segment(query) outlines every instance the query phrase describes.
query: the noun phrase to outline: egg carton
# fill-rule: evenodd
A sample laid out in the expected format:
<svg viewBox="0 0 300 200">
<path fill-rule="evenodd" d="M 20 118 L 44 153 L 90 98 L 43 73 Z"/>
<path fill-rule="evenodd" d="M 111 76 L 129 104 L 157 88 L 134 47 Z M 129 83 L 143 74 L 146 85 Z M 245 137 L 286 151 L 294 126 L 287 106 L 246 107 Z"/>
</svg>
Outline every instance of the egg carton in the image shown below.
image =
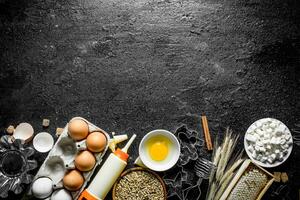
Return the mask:
<svg viewBox="0 0 300 200">
<path fill-rule="evenodd" d="M 63 178 L 65 174 L 68 170 L 75 169 L 74 161 L 76 156 L 78 152 L 87 149 L 86 144 L 86 139 L 80 141 L 76 141 L 71 138 L 68 133 L 68 123 L 64 129 L 62 133 L 55 144 L 42 165 L 34 178 L 33 182 L 37 179 L 41 177 L 47 177 L 51 179 L 53 183 L 53 191 L 58 189 L 63 188 Z M 91 123 L 87 120 L 80 117 L 76 117 L 72 119 L 80 119 L 85 121 L 88 125 L 90 133 L 95 131 L 99 131 L 103 133 L 106 137 L 107 143 L 105 149 L 101 152 L 97 153 L 93 153 L 96 159 L 96 163 L 92 170 L 86 172 L 82 172 L 85 182 L 79 190 L 72 192 L 70 192 L 73 198 L 73 199 L 77 199 L 86 186 L 97 166 L 101 164 L 103 157 L 107 151 L 108 147 L 108 142 L 110 138 L 109 134 L 100 128 Z M 32 194 L 31 189 L 29 192 L 30 196 Z"/>
</svg>

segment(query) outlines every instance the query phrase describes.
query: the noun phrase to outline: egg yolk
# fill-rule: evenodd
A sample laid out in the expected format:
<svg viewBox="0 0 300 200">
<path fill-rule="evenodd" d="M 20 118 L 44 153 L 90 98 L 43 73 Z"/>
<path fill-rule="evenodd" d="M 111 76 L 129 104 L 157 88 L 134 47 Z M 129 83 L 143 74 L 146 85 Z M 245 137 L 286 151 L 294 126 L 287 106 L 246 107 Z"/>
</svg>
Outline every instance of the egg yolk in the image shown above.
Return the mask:
<svg viewBox="0 0 300 200">
<path fill-rule="evenodd" d="M 168 148 L 166 143 L 164 142 L 160 142 L 158 141 L 154 143 L 150 146 L 149 153 L 152 159 L 156 161 L 160 161 L 165 159 L 167 157 L 168 153 Z"/>
</svg>

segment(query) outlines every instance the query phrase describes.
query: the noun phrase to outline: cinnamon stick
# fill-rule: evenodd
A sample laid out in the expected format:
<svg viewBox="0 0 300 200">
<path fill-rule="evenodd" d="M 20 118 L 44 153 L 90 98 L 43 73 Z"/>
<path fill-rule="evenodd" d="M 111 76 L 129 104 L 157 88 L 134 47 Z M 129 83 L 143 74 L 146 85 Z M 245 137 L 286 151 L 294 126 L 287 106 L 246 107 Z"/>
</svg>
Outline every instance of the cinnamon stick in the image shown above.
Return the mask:
<svg viewBox="0 0 300 200">
<path fill-rule="evenodd" d="M 207 148 L 209 151 L 214 149 L 213 148 L 213 147 L 210 134 L 209 130 L 208 125 L 207 117 L 205 116 L 201 116 L 202 121 L 202 125 L 205 139 Z"/>
</svg>

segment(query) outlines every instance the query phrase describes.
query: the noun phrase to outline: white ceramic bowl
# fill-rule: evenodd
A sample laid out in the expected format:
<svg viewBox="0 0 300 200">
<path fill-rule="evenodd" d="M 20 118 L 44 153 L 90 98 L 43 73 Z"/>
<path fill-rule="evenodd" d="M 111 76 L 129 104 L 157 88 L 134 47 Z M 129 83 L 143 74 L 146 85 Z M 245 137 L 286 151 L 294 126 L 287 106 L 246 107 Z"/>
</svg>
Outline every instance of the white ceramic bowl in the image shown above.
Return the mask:
<svg viewBox="0 0 300 200">
<path fill-rule="evenodd" d="M 157 171 L 165 171 L 173 167 L 177 162 L 179 158 L 180 154 L 180 145 L 178 140 L 177 139 L 174 134 L 166 130 L 158 129 L 150 132 L 146 134 L 140 143 L 139 148 L 139 155 L 141 160 L 145 166 L 152 170 Z M 146 145 L 148 140 L 154 137 L 158 136 L 158 135 L 166 137 L 170 141 L 169 152 L 167 158 L 161 161 L 158 161 L 152 160 L 147 150 L 147 149 Z"/>
<path fill-rule="evenodd" d="M 269 119 L 273 120 L 277 123 L 280 123 L 285 126 L 286 134 L 288 134 L 292 137 L 290 137 L 290 141 L 293 142 L 292 136 L 290 131 L 286 125 L 280 121 L 276 119 L 270 118 L 264 118 L 254 122 L 247 130 L 244 139 L 244 147 L 248 156 L 254 163 L 263 167 L 269 168 L 278 166 L 285 162 L 288 158 L 290 155 L 292 151 L 293 145 L 289 146 L 289 148 L 287 154 L 286 153 L 281 161 L 277 160 L 273 163 L 272 164 L 267 162 L 265 163 L 262 162 L 253 158 L 251 153 L 248 149 L 249 144 L 248 143 L 246 140 L 246 135 L 250 133 L 249 132 L 253 131 L 257 126 L 257 124 L 264 122 L 264 121 Z M 274 132 L 270 134 L 275 134 L 275 132 Z"/>
<path fill-rule="evenodd" d="M 36 150 L 43 153 L 47 152 L 53 148 L 54 142 L 53 138 L 49 133 L 45 132 L 41 132 L 36 135 L 33 140 L 33 145 Z"/>
</svg>

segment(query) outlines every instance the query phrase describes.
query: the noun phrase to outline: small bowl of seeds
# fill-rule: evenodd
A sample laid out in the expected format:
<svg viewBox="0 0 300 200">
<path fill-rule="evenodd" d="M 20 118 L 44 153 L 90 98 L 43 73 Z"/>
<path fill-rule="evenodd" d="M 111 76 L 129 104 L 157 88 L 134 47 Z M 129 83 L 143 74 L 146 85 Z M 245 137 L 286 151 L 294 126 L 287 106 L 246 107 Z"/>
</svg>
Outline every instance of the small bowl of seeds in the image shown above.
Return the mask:
<svg viewBox="0 0 300 200">
<path fill-rule="evenodd" d="M 132 168 L 125 171 L 121 175 L 114 185 L 112 193 L 113 200 L 166 200 L 167 196 L 166 187 L 161 177 L 155 173 L 147 169 L 136 167 L 137 168 Z"/>
</svg>

